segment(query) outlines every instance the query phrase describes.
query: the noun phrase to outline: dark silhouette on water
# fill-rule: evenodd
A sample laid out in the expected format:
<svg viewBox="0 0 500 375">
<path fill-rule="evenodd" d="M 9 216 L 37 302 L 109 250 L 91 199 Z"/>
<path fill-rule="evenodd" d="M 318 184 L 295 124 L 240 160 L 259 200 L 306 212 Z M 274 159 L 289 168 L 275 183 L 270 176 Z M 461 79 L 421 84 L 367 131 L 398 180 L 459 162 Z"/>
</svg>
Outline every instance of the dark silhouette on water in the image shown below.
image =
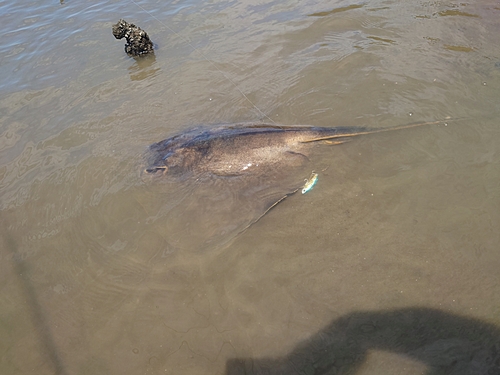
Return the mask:
<svg viewBox="0 0 500 375">
<path fill-rule="evenodd" d="M 60 351 L 55 342 L 50 325 L 46 318 L 45 314 L 39 301 L 41 297 L 37 295 L 35 288 L 29 278 L 30 268 L 25 260 L 19 252 L 17 244 L 8 231 L 8 224 L 4 217 L 2 218 L 0 230 L 2 234 L 1 238 L 3 239 L 2 244 L 6 255 L 9 255 L 4 259 L 10 259 L 12 268 L 17 276 L 17 284 L 24 295 L 25 299 L 24 308 L 28 309 L 31 317 L 34 337 L 37 339 L 40 352 L 40 356 L 44 358 L 44 366 L 36 370 L 42 371 L 48 368 L 54 375 L 64 375 L 68 374 L 65 364 L 62 359 Z"/>
<path fill-rule="evenodd" d="M 143 55 L 153 53 L 153 44 L 149 37 L 147 33 L 139 27 L 122 19 L 120 19 L 116 24 L 112 26 L 112 32 L 116 39 L 126 38 L 125 51 L 128 55 L 134 57 Z"/>
<path fill-rule="evenodd" d="M 496 375 L 500 374 L 500 330 L 497 326 L 474 319 L 429 308 L 408 308 L 396 310 L 356 312 L 340 317 L 309 339 L 297 345 L 295 349 L 284 358 L 237 358 L 229 360 L 226 365 L 226 375 L 235 375 L 280 374 L 285 375 L 299 374 L 304 375 L 355 374 L 367 358 L 368 351 L 372 349 L 396 353 L 427 365 L 427 375 Z"/>
</svg>

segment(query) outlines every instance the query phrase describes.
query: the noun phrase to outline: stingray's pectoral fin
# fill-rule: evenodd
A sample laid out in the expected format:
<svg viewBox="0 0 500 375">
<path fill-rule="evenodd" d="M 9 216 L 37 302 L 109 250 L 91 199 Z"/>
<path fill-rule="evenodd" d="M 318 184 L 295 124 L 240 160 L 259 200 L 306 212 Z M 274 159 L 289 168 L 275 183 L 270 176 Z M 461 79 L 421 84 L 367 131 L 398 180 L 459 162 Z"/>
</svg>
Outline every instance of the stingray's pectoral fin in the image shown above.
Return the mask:
<svg viewBox="0 0 500 375">
<path fill-rule="evenodd" d="M 300 188 L 297 188 L 287 193 L 280 198 L 270 203 L 270 204 L 264 212 L 251 223 L 241 230 L 239 233 L 240 234 L 247 230 L 248 228 L 257 222 L 265 216 L 266 214 L 280 203 L 290 196 L 296 193 L 299 189 Z"/>
</svg>

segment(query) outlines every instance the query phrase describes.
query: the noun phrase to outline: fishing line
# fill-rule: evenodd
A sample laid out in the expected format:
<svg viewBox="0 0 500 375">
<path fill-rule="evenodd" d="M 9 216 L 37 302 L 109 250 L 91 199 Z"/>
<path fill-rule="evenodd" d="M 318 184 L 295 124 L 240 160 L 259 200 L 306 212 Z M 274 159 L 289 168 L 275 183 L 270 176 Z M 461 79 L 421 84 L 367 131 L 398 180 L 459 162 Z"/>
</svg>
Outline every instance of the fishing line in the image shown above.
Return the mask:
<svg viewBox="0 0 500 375">
<path fill-rule="evenodd" d="M 271 118 L 260 110 L 248 97 L 238 86 L 233 80 L 229 77 L 211 60 L 202 52 L 189 42 L 189 40 L 179 34 L 162 21 L 139 4 L 134 0 L 129 0 L 134 4 L 161 24 L 171 32 L 186 43 L 193 51 L 198 53 L 218 71 L 224 78 L 230 82 L 249 103 L 263 116 L 268 119 L 273 123 L 275 123 Z"/>
</svg>

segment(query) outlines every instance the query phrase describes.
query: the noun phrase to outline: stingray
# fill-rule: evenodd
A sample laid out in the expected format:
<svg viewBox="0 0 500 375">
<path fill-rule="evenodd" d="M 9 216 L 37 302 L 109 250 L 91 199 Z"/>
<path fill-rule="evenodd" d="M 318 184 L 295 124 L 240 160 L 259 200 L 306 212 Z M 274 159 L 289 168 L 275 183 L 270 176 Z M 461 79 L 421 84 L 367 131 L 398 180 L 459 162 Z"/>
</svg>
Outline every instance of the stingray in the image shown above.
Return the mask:
<svg viewBox="0 0 500 375">
<path fill-rule="evenodd" d="M 166 222 L 168 242 L 177 247 L 182 243 L 186 246 L 203 248 L 210 244 L 219 245 L 244 231 L 261 218 L 275 206 L 300 189 L 305 192 L 311 188 L 317 178 L 317 174 L 313 173 L 315 181 L 307 180 L 311 173 L 309 157 L 316 144 L 334 145 L 341 144 L 357 136 L 411 128 L 426 125 L 443 123 L 443 120 L 384 128 L 352 127 L 319 127 L 304 125 L 294 125 L 290 126 L 256 123 L 232 124 L 194 128 L 151 145 L 146 154 L 146 166 L 142 175 L 154 181 L 160 180 L 170 182 L 169 189 L 183 191 L 182 195 L 177 194 L 174 202 L 170 202 Z"/>
</svg>

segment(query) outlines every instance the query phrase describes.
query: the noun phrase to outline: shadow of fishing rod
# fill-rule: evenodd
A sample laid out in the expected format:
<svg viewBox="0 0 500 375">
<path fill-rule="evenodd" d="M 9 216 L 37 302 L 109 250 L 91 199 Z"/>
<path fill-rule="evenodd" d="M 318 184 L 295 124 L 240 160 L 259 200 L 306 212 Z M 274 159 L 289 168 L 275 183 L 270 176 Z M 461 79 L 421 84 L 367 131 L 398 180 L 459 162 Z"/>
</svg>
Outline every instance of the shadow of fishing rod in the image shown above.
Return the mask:
<svg viewBox="0 0 500 375">
<path fill-rule="evenodd" d="M 55 375 L 66 375 L 67 373 L 59 354 L 51 333 L 50 327 L 43 313 L 42 308 L 38 301 L 36 293 L 28 277 L 29 271 L 26 263 L 20 256 L 16 243 L 8 231 L 7 225 L 4 221 L 2 230 L 3 234 L 2 236 L 4 244 L 3 250 L 9 253 L 13 270 L 18 280 L 18 284 L 22 291 L 25 297 L 27 305 L 30 311 L 31 318 L 35 333 L 38 337 L 41 353 L 41 357 L 51 364 L 52 370 Z"/>
</svg>

